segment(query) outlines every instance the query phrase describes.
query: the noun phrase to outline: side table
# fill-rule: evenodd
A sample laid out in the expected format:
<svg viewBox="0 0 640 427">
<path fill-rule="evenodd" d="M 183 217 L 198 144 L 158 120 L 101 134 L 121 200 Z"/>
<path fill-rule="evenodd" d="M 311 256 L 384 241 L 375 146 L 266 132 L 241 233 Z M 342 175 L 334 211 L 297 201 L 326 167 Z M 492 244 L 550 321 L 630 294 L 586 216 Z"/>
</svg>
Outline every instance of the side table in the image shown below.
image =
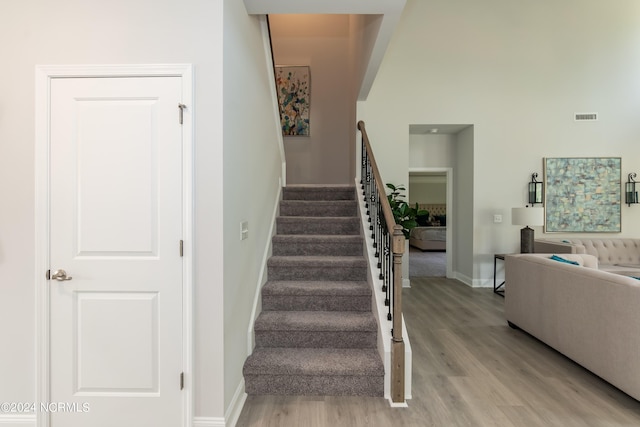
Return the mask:
<svg viewBox="0 0 640 427">
<path fill-rule="evenodd" d="M 497 284 L 496 276 L 497 266 L 497 260 L 501 260 L 504 262 L 505 258 L 505 254 L 494 254 L 494 267 L 493 288 L 493 292 L 504 297 L 504 291 L 505 293 L 504 285 L 505 287 L 505 283 L 504 279 L 500 284 Z"/>
</svg>

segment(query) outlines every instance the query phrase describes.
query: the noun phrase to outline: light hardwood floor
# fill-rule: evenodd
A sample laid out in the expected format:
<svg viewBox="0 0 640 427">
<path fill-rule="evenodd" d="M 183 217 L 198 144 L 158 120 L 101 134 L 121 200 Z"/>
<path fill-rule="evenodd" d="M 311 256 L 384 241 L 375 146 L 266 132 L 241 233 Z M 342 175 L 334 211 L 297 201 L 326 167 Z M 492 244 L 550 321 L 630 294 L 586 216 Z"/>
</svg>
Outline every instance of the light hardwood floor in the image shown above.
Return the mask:
<svg viewBox="0 0 640 427">
<path fill-rule="evenodd" d="M 454 280 L 435 278 L 412 279 L 412 288 L 404 290 L 405 319 L 413 351 L 413 395 L 408 408 L 391 408 L 384 398 L 327 397 L 249 396 L 236 426 L 280 426 L 284 427 L 319 426 L 438 426 L 515 426 L 519 427 L 542 426 L 640 426 L 640 403 L 597 377 L 542 343 L 522 332 L 508 328 L 503 313 L 504 299 L 488 289 L 474 289 Z"/>
</svg>

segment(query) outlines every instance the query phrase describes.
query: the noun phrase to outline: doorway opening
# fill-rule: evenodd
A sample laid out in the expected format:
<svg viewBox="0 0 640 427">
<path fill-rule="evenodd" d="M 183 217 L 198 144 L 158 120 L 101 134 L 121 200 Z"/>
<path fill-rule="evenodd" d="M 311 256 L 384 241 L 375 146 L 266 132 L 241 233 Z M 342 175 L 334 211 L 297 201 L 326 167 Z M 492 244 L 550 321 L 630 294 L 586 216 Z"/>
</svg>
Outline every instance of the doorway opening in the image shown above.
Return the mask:
<svg viewBox="0 0 640 427">
<path fill-rule="evenodd" d="M 412 206 L 416 205 L 429 212 L 428 219 L 413 231 L 414 237 L 409 240 L 409 277 L 437 277 L 458 278 L 459 262 L 469 248 L 470 238 L 461 240 L 472 221 L 472 207 L 468 203 L 473 199 L 468 186 L 461 186 L 473 172 L 473 125 L 465 124 L 415 124 L 409 126 L 409 143 L 408 200 Z"/>
</svg>

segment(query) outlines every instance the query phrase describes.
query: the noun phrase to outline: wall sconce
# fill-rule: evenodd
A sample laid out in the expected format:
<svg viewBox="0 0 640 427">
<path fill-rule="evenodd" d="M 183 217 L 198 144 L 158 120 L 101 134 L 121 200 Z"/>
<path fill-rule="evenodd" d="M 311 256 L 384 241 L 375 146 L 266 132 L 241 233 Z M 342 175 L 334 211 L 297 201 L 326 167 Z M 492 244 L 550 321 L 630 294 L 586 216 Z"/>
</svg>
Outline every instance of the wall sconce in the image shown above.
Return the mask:
<svg viewBox="0 0 640 427">
<path fill-rule="evenodd" d="M 529 204 L 533 205 L 538 203 L 542 204 L 543 182 L 538 182 L 536 178 L 538 177 L 538 173 L 533 173 L 532 176 L 531 181 L 528 188 L 529 194 Z"/>
<path fill-rule="evenodd" d="M 629 206 L 632 204 L 638 204 L 638 193 L 636 190 L 636 183 L 634 179 L 636 177 L 636 173 L 628 173 L 628 180 L 625 186 L 625 202 Z"/>
</svg>

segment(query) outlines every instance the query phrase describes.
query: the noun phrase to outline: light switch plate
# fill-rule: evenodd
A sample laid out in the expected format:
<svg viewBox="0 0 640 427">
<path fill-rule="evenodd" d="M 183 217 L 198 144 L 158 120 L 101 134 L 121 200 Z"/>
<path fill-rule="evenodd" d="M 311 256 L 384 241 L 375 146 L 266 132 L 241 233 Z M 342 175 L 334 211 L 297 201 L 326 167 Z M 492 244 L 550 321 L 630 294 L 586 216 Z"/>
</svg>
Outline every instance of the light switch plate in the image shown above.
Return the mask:
<svg viewBox="0 0 640 427">
<path fill-rule="evenodd" d="M 246 240 L 248 237 L 248 221 L 242 221 L 240 224 L 240 240 Z"/>
</svg>

